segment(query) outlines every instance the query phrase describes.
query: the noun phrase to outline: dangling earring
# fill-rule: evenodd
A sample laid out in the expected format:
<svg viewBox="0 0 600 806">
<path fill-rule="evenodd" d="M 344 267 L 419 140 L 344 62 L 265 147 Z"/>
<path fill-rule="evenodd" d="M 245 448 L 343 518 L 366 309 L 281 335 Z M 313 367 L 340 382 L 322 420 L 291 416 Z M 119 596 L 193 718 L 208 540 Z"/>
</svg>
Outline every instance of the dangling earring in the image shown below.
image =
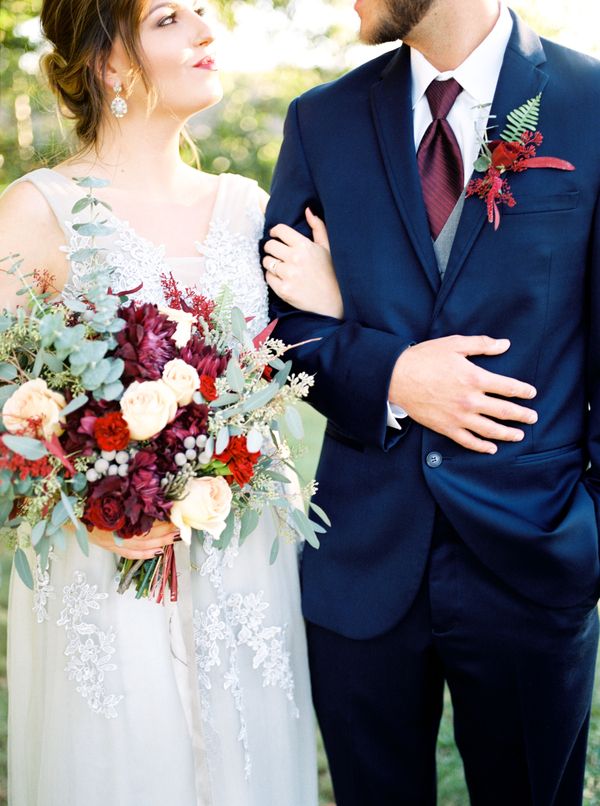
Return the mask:
<svg viewBox="0 0 600 806">
<path fill-rule="evenodd" d="M 118 78 L 113 85 L 115 96 L 111 103 L 110 107 L 113 115 L 117 118 L 122 118 L 128 113 L 128 106 L 126 100 L 121 97 L 122 85 Z"/>
</svg>

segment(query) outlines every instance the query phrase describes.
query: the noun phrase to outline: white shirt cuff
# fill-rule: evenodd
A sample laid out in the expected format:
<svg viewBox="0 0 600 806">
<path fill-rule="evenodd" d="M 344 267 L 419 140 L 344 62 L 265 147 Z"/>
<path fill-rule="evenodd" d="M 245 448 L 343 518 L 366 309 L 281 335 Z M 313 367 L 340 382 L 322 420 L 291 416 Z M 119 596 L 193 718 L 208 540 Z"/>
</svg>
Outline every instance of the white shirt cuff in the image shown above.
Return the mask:
<svg viewBox="0 0 600 806">
<path fill-rule="evenodd" d="M 408 417 L 407 412 L 398 405 L 387 403 L 387 426 L 398 430 L 402 430 L 402 425 L 397 421 L 400 419 L 404 419 Z"/>
</svg>

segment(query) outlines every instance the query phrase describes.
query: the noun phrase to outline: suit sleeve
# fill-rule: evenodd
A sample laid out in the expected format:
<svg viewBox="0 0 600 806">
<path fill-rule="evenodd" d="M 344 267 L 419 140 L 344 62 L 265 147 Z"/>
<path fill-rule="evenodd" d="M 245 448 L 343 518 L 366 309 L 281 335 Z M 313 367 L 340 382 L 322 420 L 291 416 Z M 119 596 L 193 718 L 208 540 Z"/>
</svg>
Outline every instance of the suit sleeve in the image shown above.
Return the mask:
<svg viewBox="0 0 600 806">
<path fill-rule="evenodd" d="M 388 391 L 394 366 L 399 355 L 411 342 L 410 338 L 364 326 L 356 321 L 336 319 L 304 312 L 291 307 L 271 293 L 271 316 L 279 320 L 274 336 L 293 346 L 309 340 L 319 340 L 295 348 L 288 353 L 296 370 L 316 375 L 309 402 L 346 434 L 362 444 L 375 446 L 387 451 L 401 439 L 409 427 L 409 421 L 401 421 L 401 430 L 388 428 Z M 306 206 L 327 218 L 313 180 L 303 145 L 298 118 L 298 99 L 291 104 L 285 123 L 283 144 L 272 182 L 271 197 L 267 208 L 265 236 L 276 223 L 285 223 L 310 237 L 304 213 Z M 337 273 L 343 272 L 344 266 L 336 266 Z"/>
<path fill-rule="evenodd" d="M 586 474 L 586 486 L 594 500 L 597 520 L 600 525 L 600 195 L 597 200 L 593 224 L 590 255 L 589 312 L 589 341 L 587 351 L 587 381 L 589 408 L 587 442 L 590 464 Z"/>
</svg>

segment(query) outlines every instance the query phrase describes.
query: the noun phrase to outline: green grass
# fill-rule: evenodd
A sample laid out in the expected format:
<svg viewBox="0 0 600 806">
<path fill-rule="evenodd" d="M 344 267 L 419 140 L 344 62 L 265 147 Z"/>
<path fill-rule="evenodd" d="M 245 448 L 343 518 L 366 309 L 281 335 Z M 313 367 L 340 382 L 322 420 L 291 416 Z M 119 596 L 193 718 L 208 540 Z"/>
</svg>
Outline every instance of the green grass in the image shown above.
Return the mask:
<svg viewBox="0 0 600 806">
<path fill-rule="evenodd" d="M 460 759 L 453 741 L 451 704 L 447 696 L 440 730 L 437 755 L 439 787 L 438 806 L 467 806 L 468 800 Z M 0 806 L 7 805 L 6 786 L 6 729 L 7 707 L 6 672 L 6 635 L 8 588 L 10 559 L 5 552 L 0 556 Z M 596 687 L 588 753 L 588 765 L 586 777 L 585 806 L 600 806 L 600 662 L 596 670 Z M 304 480 L 313 476 L 322 437 L 323 419 L 305 406 L 303 412 L 307 432 L 306 437 L 307 450 L 298 460 L 299 471 Z M 333 803 L 333 793 L 322 743 L 319 737 L 319 752 L 318 757 L 320 806 Z"/>
</svg>

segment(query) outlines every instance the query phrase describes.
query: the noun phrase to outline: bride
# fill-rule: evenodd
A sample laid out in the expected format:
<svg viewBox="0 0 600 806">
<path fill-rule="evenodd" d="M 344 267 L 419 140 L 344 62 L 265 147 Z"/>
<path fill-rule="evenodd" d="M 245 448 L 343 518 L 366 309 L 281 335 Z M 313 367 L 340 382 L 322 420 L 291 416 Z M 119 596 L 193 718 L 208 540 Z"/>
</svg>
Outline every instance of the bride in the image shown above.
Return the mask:
<svg viewBox="0 0 600 806">
<path fill-rule="evenodd" d="M 116 545 L 110 532 L 92 531 L 89 558 L 73 542 L 65 552 L 52 552 L 48 568 L 37 567 L 33 593 L 13 573 L 9 609 L 9 785 L 11 806 L 316 806 L 317 796 L 314 726 L 298 585 L 296 546 L 286 544 L 273 567 L 267 561 L 275 527 L 267 516 L 241 550 L 235 538 L 224 553 L 195 544 L 191 555 L 177 542 L 180 600 L 164 607 L 116 593 L 115 574 L 119 558 L 148 558 L 178 538 L 171 524 L 157 524 L 148 535 Z M 96 195 L 111 206 L 114 232 L 106 243 L 117 289 L 130 289 L 144 283 L 136 298 L 163 305 L 160 274 L 172 272 L 183 288 L 193 286 L 213 298 L 226 283 L 257 333 L 267 324 L 267 290 L 257 254 L 266 197 L 254 181 L 235 175 L 212 176 L 184 164 L 178 151 L 183 125 L 193 114 L 218 102 L 222 93 L 209 27 L 192 1 L 128 0 L 100 4 L 93 0 L 45 0 L 40 18 L 51 49 L 43 59 L 50 83 L 74 123 L 81 150 L 55 168 L 34 170 L 13 184 L 0 200 L 0 254 L 21 253 L 26 271 L 43 268 L 54 274 L 56 288 L 85 286 L 86 279 L 69 264 L 69 254 L 78 246 L 72 207 L 82 194 L 72 177 L 93 176 L 110 181 Z M 0 275 L 1 305 L 18 305 L 14 278 Z M 309 261 L 318 245 L 307 239 L 305 276 L 322 270 L 327 261 Z M 305 308 L 323 311 L 324 297 L 305 283 Z"/>
</svg>

